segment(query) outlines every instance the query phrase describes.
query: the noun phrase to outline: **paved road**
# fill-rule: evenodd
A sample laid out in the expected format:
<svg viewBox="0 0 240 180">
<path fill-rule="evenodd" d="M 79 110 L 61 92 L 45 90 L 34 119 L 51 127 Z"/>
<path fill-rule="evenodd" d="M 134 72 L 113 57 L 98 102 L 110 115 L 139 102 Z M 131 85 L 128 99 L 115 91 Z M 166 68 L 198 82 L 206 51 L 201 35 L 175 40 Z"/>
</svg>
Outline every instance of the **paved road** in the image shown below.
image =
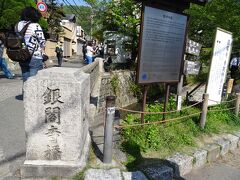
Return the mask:
<svg viewBox="0 0 240 180">
<path fill-rule="evenodd" d="M 0 72 L 0 95 L 1 93 L 0 100 L 0 180 L 9 180 L 20 179 L 20 173 L 19 169 L 21 164 L 23 164 L 25 157 L 26 148 L 25 147 L 25 140 L 26 140 L 24 128 L 24 115 L 23 110 L 24 112 L 22 97 L 22 84 L 21 75 L 20 71 L 15 71 L 16 77 L 15 79 L 6 79 Z M 79 68 L 85 65 L 82 62 L 81 58 L 76 57 L 75 59 L 69 59 L 69 62 L 63 61 L 63 67 Z M 48 62 L 49 67 L 57 65 L 55 60 L 53 63 Z"/>
<path fill-rule="evenodd" d="M 216 162 L 209 164 L 208 164 L 203 168 L 199 170 L 195 170 L 193 171 L 189 174 L 184 177 L 187 180 L 240 180 L 240 149 L 238 148 L 234 153 L 230 153 L 226 156 L 220 159 L 219 158 Z"/>
</svg>

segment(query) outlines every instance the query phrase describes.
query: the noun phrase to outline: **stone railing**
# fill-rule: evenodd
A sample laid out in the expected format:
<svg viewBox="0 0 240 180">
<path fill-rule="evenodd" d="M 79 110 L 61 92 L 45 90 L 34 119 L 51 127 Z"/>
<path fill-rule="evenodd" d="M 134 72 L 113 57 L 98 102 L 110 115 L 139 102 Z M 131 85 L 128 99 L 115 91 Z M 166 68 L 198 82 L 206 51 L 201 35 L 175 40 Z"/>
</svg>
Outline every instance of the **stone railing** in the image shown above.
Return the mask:
<svg viewBox="0 0 240 180">
<path fill-rule="evenodd" d="M 102 72 L 103 64 L 102 66 L 103 62 L 102 58 L 96 58 L 94 62 L 81 68 L 80 70 L 81 70 L 86 73 L 90 74 L 90 89 L 92 93 L 95 84 L 99 77 L 101 72 Z"/>
</svg>

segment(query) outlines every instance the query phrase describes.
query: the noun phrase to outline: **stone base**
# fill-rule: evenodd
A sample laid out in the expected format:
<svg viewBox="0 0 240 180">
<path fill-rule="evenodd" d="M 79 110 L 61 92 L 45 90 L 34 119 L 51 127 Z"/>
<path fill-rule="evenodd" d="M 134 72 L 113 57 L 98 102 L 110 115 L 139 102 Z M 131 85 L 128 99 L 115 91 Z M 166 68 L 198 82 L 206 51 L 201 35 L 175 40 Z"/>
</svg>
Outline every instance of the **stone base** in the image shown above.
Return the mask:
<svg viewBox="0 0 240 180">
<path fill-rule="evenodd" d="M 207 160 L 207 151 L 202 149 L 197 149 L 199 150 L 195 150 L 192 155 L 194 158 L 193 163 L 194 161 L 193 166 L 196 170 L 197 169 L 202 167 L 206 164 Z"/>
<path fill-rule="evenodd" d="M 65 161 L 57 160 L 53 161 L 43 160 L 25 160 L 25 161 L 21 168 L 21 178 L 22 180 L 26 179 L 35 178 L 58 177 L 67 178 L 67 177 L 71 177 L 75 175 L 83 169 L 86 165 L 89 153 L 89 148 L 91 141 L 89 133 L 86 138 L 85 144 L 83 150 L 82 157 L 77 162 L 73 161 Z"/>
<path fill-rule="evenodd" d="M 238 144 L 239 138 L 238 136 L 235 136 L 231 134 L 227 134 L 225 138 L 226 140 L 230 141 L 230 146 L 229 150 L 232 151 L 233 151 L 237 148 Z"/>
<path fill-rule="evenodd" d="M 172 167 L 174 171 L 174 176 L 178 177 L 181 176 L 182 176 L 190 172 L 191 172 L 191 171 L 193 167 L 193 158 L 194 157 L 190 156 L 184 154 L 176 153 L 175 155 L 167 158 L 166 159 L 168 162 L 170 167 Z"/>
<path fill-rule="evenodd" d="M 83 168 L 79 165 L 69 165 L 50 165 L 44 164 L 46 165 L 39 165 L 42 163 L 38 161 L 25 161 L 25 162 L 21 169 L 21 179 L 25 179 L 39 177 L 37 178 L 54 177 L 69 177 L 73 176 Z M 65 164 L 67 164 L 66 162 Z"/>
<path fill-rule="evenodd" d="M 212 162 L 216 160 L 220 155 L 220 146 L 215 144 L 208 144 L 206 145 L 202 148 L 208 151 L 208 155 L 207 158 L 208 162 Z"/>
</svg>

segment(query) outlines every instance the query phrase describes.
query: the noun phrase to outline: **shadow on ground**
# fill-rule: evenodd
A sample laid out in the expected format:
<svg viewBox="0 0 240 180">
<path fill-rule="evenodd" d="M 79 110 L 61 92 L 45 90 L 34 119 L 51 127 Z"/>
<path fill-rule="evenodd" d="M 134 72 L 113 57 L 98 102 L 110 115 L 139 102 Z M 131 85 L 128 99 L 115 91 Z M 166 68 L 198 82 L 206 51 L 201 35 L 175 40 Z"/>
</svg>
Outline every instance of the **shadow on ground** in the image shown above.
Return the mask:
<svg viewBox="0 0 240 180">
<path fill-rule="evenodd" d="M 165 166 L 169 167 L 173 169 L 173 179 L 178 180 L 184 180 L 184 179 L 180 174 L 180 170 L 178 165 L 172 162 L 168 161 L 164 159 L 152 158 L 144 158 L 141 153 L 139 145 L 135 144 L 126 144 L 127 143 L 123 144 L 123 149 L 127 149 L 128 150 L 124 153 L 127 153 L 130 158 L 131 156 L 132 161 L 129 161 L 126 165 L 127 170 L 130 171 L 136 171 L 140 170 L 141 171 L 150 179 L 161 179 L 158 173 L 159 173 L 158 169 L 164 166 Z M 164 176 L 169 178 L 169 174 L 166 172 L 164 172 Z M 129 148 L 124 148 L 127 146 Z"/>
</svg>

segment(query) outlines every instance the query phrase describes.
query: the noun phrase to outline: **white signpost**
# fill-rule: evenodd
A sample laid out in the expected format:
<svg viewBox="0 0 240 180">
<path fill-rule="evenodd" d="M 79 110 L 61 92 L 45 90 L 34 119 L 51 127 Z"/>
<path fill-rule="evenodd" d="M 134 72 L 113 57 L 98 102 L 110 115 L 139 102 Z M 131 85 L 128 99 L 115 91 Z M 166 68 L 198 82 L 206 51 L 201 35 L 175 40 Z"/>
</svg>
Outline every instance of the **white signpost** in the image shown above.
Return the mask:
<svg viewBox="0 0 240 180">
<path fill-rule="evenodd" d="M 225 80 L 228 66 L 231 52 L 232 44 L 232 33 L 222 29 L 218 28 L 217 28 L 215 40 L 214 44 L 214 48 L 212 58 L 211 64 L 208 81 L 206 92 L 208 95 L 209 93 L 209 98 L 208 105 L 215 105 L 220 103 L 221 101 L 223 87 Z"/>
<path fill-rule="evenodd" d="M 187 16 L 182 14 L 175 13 L 151 7 L 145 6 L 142 30 L 141 42 L 140 57 L 138 71 L 138 83 L 144 84 L 158 82 L 177 82 L 179 81 L 182 62 L 183 57 L 185 37 L 187 20 Z"/>
</svg>

